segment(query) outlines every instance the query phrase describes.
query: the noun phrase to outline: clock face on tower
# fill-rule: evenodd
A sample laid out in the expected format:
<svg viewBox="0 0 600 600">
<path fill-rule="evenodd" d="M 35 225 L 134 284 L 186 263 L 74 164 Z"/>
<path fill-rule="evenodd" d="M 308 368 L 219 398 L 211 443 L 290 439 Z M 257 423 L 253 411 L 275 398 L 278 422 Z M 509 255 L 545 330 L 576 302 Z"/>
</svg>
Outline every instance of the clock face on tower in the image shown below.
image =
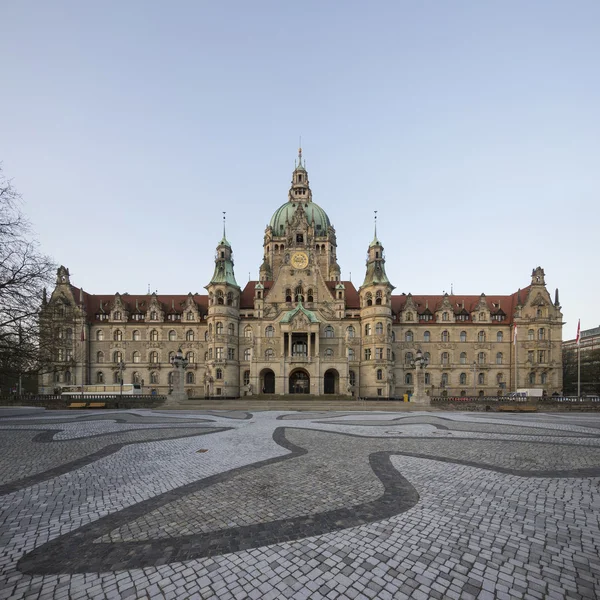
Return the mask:
<svg viewBox="0 0 600 600">
<path fill-rule="evenodd" d="M 294 268 L 299 269 L 305 269 L 308 264 L 308 257 L 306 253 L 302 252 L 297 252 L 292 255 L 291 259 L 291 263 Z"/>
</svg>

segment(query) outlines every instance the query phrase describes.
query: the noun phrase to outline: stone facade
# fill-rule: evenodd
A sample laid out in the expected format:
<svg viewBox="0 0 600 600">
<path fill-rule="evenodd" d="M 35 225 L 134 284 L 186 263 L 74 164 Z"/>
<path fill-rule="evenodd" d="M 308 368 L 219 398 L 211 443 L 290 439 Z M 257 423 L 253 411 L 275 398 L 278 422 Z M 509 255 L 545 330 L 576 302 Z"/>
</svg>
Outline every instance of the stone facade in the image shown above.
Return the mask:
<svg viewBox="0 0 600 600">
<path fill-rule="evenodd" d="M 518 388 L 542 387 L 548 395 L 562 390 L 562 317 L 557 291 L 553 302 L 546 288 L 543 268 L 534 268 L 529 286 L 507 295 L 395 295 L 385 272 L 384 248 L 376 234 L 369 245 L 365 279 L 357 290 L 351 281 L 340 281 L 336 233 L 325 211 L 314 202 L 300 151 L 287 202 L 277 209 L 265 231 L 259 281 L 248 282 L 242 291 L 235 279 L 232 247 L 224 234 L 217 246 L 214 274 L 203 295 L 91 295 L 72 285 L 67 268 L 59 268 L 55 290 L 43 303 L 39 321 L 43 338 L 50 349 L 55 370 L 39 376 L 41 393 L 69 384 L 118 383 L 121 375 L 125 383 L 143 383 L 145 393 L 167 394 L 172 386 L 172 358 L 180 348 L 187 362 L 183 383 L 187 395 L 197 397 L 235 397 L 247 395 L 309 393 L 369 397 L 397 397 L 414 391 L 414 359 L 419 348 L 428 364 L 424 371 L 424 388 L 428 395 L 499 395 Z"/>
</svg>

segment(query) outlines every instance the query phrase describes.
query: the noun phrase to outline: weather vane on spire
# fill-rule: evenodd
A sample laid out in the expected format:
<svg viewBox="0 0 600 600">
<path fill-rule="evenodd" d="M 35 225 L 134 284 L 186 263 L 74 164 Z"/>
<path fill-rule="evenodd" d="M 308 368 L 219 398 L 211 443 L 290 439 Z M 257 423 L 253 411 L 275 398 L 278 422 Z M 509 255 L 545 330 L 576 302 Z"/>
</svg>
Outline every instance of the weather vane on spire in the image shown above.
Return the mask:
<svg viewBox="0 0 600 600">
<path fill-rule="evenodd" d="M 226 231 L 225 227 L 226 221 L 226 211 L 223 211 L 223 237 L 225 240 L 226 236 Z"/>
<path fill-rule="evenodd" d="M 374 227 L 375 239 L 377 236 L 377 210 L 374 210 Z"/>
</svg>

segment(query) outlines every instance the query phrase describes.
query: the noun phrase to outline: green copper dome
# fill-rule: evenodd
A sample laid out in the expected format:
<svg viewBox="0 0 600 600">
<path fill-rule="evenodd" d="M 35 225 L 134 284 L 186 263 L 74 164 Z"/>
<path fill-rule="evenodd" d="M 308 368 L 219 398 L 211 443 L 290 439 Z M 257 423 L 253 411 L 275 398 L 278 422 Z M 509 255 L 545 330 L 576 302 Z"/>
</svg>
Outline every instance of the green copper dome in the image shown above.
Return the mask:
<svg viewBox="0 0 600 600">
<path fill-rule="evenodd" d="M 275 211 L 270 221 L 270 225 L 273 230 L 273 234 L 277 236 L 282 235 L 285 230 L 286 221 L 291 221 L 298 206 L 302 206 L 310 223 L 314 222 L 316 235 L 326 235 L 331 224 L 327 215 L 323 209 L 314 202 L 292 202 L 288 201 Z"/>
</svg>

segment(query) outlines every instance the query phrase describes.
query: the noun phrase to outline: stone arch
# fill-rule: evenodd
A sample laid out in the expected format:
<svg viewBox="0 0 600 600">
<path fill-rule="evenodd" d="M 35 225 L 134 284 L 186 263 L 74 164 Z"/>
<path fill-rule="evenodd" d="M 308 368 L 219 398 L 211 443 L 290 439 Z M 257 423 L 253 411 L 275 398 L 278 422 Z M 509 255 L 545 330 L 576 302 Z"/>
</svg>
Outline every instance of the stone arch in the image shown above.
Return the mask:
<svg viewBox="0 0 600 600">
<path fill-rule="evenodd" d="M 290 374 L 289 379 L 289 394 L 310 394 L 310 377 L 308 373 L 303 369 L 296 369 Z"/>
<path fill-rule="evenodd" d="M 335 369 L 328 369 L 324 375 L 324 385 L 323 389 L 325 394 L 339 394 L 339 372 Z"/>
<path fill-rule="evenodd" d="M 270 369 L 263 369 L 260 374 L 260 389 L 263 394 L 275 394 L 275 376 L 274 372 Z"/>
</svg>

